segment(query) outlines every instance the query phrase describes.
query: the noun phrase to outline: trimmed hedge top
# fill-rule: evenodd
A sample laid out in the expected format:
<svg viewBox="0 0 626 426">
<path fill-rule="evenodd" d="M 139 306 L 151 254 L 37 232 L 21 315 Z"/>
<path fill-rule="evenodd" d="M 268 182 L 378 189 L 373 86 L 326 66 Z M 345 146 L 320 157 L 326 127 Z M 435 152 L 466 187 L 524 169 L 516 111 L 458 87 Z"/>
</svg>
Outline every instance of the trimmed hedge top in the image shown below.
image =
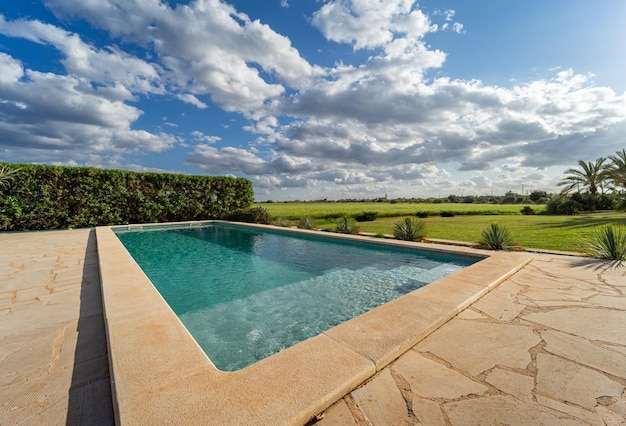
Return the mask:
<svg viewBox="0 0 626 426">
<path fill-rule="evenodd" d="M 246 208 L 252 204 L 254 198 L 252 184 L 248 179 L 218 176 L 194 176 L 174 174 L 144 173 L 83 167 L 67 167 L 40 165 L 0 163 L 0 169 L 12 170 L 19 169 L 0 189 L 0 230 L 36 230 L 85 227 L 137 223 L 151 223 L 195 220 L 218 219 L 236 210 Z"/>
</svg>

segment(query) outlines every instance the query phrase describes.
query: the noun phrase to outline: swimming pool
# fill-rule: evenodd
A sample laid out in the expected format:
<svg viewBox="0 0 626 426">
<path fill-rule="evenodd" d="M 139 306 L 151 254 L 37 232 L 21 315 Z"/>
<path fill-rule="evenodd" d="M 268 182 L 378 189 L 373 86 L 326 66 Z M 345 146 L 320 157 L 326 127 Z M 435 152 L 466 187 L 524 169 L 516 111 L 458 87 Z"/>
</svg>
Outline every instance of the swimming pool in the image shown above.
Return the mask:
<svg viewBox="0 0 626 426">
<path fill-rule="evenodd" d="M 409 248 L 395 247 L 277 231 L 255 229 L 241 225 L 209 224 L 195 227 L 165 226 L 115 229 L 115 233 L 214 364 L 221 370 L 232 371 L 240 369 L 398 297 L 460 270 L 480 260 L 475 257 L 414 250 Z"/>
</svg>

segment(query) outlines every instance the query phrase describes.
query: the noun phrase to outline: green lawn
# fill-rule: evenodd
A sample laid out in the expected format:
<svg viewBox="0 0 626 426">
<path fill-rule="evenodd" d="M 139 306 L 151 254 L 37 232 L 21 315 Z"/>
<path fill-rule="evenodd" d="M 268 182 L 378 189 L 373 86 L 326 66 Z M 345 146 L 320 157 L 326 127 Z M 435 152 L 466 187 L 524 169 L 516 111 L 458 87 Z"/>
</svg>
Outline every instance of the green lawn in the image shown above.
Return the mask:
<svg viewBox="0 0 626 426">
<path fill-rule="evenodd" d="M 428 211 L 435 214 L 443 210 L 458 212 L 475 212 L 471 215 L 457 215 L 453 217 L 430 216 L 424 219 L 426 226 L 427 237 L 474 242 L 479 241 L 481 229 L 495 222 L 507 227 L 517 243 L 523 247 L 567 251 L 585 251 L 585 240 L 591 237 L 596 226 L 608 223 L 614 223 L 626 226 L 626 213 L 603 213 L 568 216 L 534 215 L 525 216 L 518 214 L 523 205 L 455 204 L 411 204 L 369 203 L 271 203 L 259 205 L 268 209 L 274 218 L 281 217 L 296 220 L 305 215 L 316 218 L 316 224 L 321 228 L 334 229 L 334 218 L 345 214 L 349 216 L 365 211 L 377 211 L 380 217 L 374 221 L 359 223 L 361 231 L 384 234 L 392 234 L 393 224 L 403 216 L 412 215 L 420 211 Z M 531 206 L 538 211 L 543 210 L 543 206 Z M 492 214 L 476 214 L 480 212 Z M 495 211 L 501 214 L 494 215 Z"/>
<path fill-rule="evenodd" d="M 377 212 L 379 217 L 395 217 L 405 215 L 413 215 L 419 212 L 427 212 L 437 215 L 442 211 L 450 211 L 460 214 L 490 214 L 494 215 L 509 214 L 519 214 L 524 205 L 475 204 L 453 203 L 379 203 L 372 202 L 366 203 L 328 203 L 318 202 L 316 203 L 256 203 L 254 207 L 262 207 L 268 210 L 274 218 L 281 217 L 292 220 L 297 220 L 303 216 L 309 216 L 315 219 L 336 218 L 345 215 L 352 217 L 358 213 L 373 211 Z M 538 212 L 545 210 L 545 206 L 541 205 L 530 206 Z"/>
<path fill-rule="evenodd" d="M 523 247 L 567 251 L 585 251 L 585 240 L 591 237 L 595 227 L 602 224 L 611 223 L 626 225 L 626 213 L 615 213 L 613 214 L 602 214 L 571 216 L 552 216 L 546 215 L 524 216 L 503 215 L 499 216 L 458 216 L 446 218 L 438 217 L 430 217 L 423 219 L 426 225 L 427 237 L 474 242 L 479 241 L 481 229 L 495 222 L 507 227 L 517 243 Z M 388 234 L 392 233 L 393 225 L 399 218 L 385 218 L 370 222 L 360 222 L 361 231 Z"/>
</svg>

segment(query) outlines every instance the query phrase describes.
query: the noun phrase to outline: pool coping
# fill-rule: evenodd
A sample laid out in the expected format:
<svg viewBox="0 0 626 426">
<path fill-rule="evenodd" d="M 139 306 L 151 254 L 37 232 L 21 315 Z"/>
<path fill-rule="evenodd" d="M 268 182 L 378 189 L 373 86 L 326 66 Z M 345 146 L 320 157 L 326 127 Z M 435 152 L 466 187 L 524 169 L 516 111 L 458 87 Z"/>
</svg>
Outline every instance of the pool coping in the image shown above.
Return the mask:
<svg viewBox="0 0 626 426">
<path fill-rule="evenodd" d="M 217 370 L 118 239 L 111 227 L 96 227 L 103 305 L 116 424 L 304 424 L 382 369 L 472 303 L 489 292 L 532 260 L 532 254 L 524 252 L 492 252 L 473 248 L 378 239 L 369 237 L 237 223 L 237 225 L 365 242 L 482 257 L 484 259 L 458 272 L 405 295 L 238 371 L 226 372 Z M 167 225 L 196 226 L 222 221 L 200 221 Z"/>
</svg>

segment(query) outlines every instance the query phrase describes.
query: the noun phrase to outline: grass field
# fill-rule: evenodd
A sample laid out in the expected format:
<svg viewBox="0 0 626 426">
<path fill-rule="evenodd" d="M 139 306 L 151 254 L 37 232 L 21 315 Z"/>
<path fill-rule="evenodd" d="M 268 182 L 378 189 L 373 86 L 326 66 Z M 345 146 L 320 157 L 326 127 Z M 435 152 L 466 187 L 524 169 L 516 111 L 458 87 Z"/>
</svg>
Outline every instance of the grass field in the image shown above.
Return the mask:
<svg viewBox="0 0 626 426">
<path fill-rule="evenodd" d="M 392 234 L 393 224 L 403 216 L 413 215 L 420 211 L 428 211 L 433 215 L 445 210 L 457 212 L 472 212 L 471 216 L 458 214 L 453 217 L 430 216 L 424 219 L 426 226 L 427 237 L 474 242 L 479 241 L 481 229 L 495 222 L 507 227 L 518 244 L 522 247 L 566 251 L 585 252 L 586 239 L 590 238 L 597 226 L 608 223 L 620 224 L 626 226 L 626 213 L 601 213 L 572 216 L 533 215 L 524 216 L 519 213 L 523 205 L 457 204 L 400 204 L 378 203 L 272 203 L 259 205 L 268 209 L 274 218 L 282 217 L 294 220 L 306 215 L 315 218 L 317 226 L 321 228 L 334 229 L 334 217 L 345 215 L 352 216 L 364 211 L 377 211 L 380 217 L 374 221 L 359 223 L 361 231 L 379 234 Z M 531 206 L 538 211 L 543 211 L 543 206 Z"/>
<path fill-rule="evenodd" d="M 433 215 L 439 215 L 441 211 L 450 211 L 456 214 L 467 214 L 502 215 L 519 214 L 524 205 L 474 204 L 452 203 L 427 204 L 407 203 L 325 203 L 257 203 L 254 207 L 262 207 L 268 210 L 274 218 L 281 217 L 292 220 L 297 220 L 304 216 L 309 216 L 315 219 L 322 219 L 337 218 L 345 215 L 351 217 L 363 212 L 376 211 L 379 218 L 390 217 L 396 217 L 406 215 L 414 215 L 418 212 L 428 212 Z M 538 212 L 545 210 L 545 205 L 535 205 L 531 207 Z"/>
</svg>

